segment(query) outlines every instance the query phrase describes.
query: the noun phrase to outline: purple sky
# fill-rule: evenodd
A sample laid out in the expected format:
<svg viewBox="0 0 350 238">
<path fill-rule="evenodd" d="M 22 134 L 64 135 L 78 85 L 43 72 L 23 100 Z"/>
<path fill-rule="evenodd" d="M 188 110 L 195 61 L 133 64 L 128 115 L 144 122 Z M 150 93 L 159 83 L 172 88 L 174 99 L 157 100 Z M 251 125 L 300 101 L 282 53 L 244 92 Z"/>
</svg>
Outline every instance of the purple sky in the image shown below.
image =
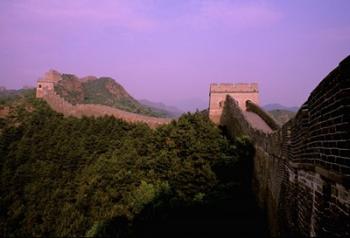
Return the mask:
<svg viewBox="0 0 350 238">
<path fill-rule="evenodd" d="M 0 84 L 9 88 L 19 88 L 25 85 L 34 85 L 37 79 L 50 68 L 80 76 L 92 75 L 113 77 L 120 83 L 137 99 L 143 98 L 184 108 L 188 102 L 197 103 L 199 107 L 208 103 L 208 91 L 210 82 L 259 82 L 262 104 L 279 103 L 289 106 L 298 106 L 305 101 L 312 90 L 338 63 L 350 53 L 350 0 L 342 0 L 245 1 L 195 0 L 153 0 L 97 1 L 59 0 L 55 1 L 43 0 L 0 0 Z"/>
</svg>

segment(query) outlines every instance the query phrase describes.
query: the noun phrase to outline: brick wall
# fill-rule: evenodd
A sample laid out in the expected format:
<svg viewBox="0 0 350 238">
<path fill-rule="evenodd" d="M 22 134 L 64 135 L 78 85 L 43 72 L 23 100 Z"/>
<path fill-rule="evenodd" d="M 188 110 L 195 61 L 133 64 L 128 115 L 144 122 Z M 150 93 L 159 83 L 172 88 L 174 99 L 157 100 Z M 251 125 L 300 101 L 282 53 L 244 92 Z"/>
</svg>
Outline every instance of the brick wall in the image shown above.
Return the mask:
<svg viewBox="0 0 350 238">
<path fill-rule="evenodd" d="M 103 105 L 89 104 L 81 104 L 73 105 L 68 102 L 61 97 L 53 90 L 48 90 L 43 97 L 47 102 L 53 110 L 62 113 L 66 116 L 70 116 L 79 117 L 86 116 L 101 117 L 107 115 L 111 115 L 117 118 L 130 122 L 142 122 L 147 124 L 151 127 L 156 127 L 161 125 L 170 123 L 171 119 L 161 118 L 146 116 L 124 111 L 119 109 Z"/>
<path fill-rule="evenodd" d="M 339 64 L 313 91 L 308 99 L 298 112 L 295 118 L 288 122 L 280 129 L 270 134 L 264 133 L 253 128 L 245 119 L 236 101 L 230 97 L 226 98 L 225 106 L 220 123 L 226 127 L 228 132 L 234 135 L 248 135 L 256 145 L 256 155 L 254 161 L 254 171 L 253 186 L 259 205 L 267 211 L 272 235 L 336 236 L 345 237 L 350 236 L 350 56 Z"/>
</svg>

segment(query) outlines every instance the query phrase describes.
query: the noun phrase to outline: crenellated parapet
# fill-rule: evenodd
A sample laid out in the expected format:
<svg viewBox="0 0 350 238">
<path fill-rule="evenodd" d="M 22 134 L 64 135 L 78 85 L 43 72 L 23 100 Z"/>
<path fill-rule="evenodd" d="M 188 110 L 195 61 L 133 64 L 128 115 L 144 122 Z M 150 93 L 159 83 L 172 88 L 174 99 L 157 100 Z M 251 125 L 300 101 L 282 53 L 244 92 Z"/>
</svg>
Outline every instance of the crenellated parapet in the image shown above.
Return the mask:
<svg viewBox="0 0 350 238">
<path fill-rule="evenodd" d="M 301 236 L 333 236 L 346 237 L 350 236 L 350 56 L 345 59 L 313 90 L 308 99 L 302 106 L 295 117 L 280 128 L 269 133 L 258 129 L 244 116 L 245 112 L 234 97 L 227 96 L 220 120 L 220 124 L 226 127 L 231 136 L 244 135 L 249 136 L 255 145 L 256 151 L 254 162 L 254 169 L 253 188 L 260 206 L 267 210 L 272 236 L 284 236 L 288 235 Z M 264 113 L 260 113 L 261 118 Z"/>
<path fill-rule="evenodd" d="M 57 84 L 62 78 L 60 74 L 56 71 L 54 70 L 50 70 L 43 76 L 45 77 L 41 78 L 37 81 L 36 96 L 38 98 L 42 98 L 49 92 L 54 90 L 55 84 Z"/>
<path fill-rule="evenodd" d="M 139 122 L 148 124 L 150 127 L 154 128 L 171 122 L 171 119 L 165 118 L 159 118 L 142 115 L 124 111 L 119 109 L 103 105 L 91 104 L 77 104 L 73 105 L 61 97 L 53 90 L 46 92 L 43 98 L 49 105 L 54 110 L 67 116 L 71 116 L 80 118 L 84 116 L 89 117 L 94 117 L 113 116 L 116 118 L 124 120 L 128 122 L 135 123 Z"/>
<path fill-rule="evenodd" d="M 217 124 L 220 122 L 221 115 L 222 115 L 227 94 L 228 95 L 235 99 L 242 110 L 246 112 L 246 101 L 250 100 L 258 105 L 259 103 L 259 92 L 257 83 L 236 83 L 232 84 L 228 83 L 224 83 L 218 84 L 215 83 L 210 85 L 209 101 L 209 116 L 212 121 Z"/>
</svg>

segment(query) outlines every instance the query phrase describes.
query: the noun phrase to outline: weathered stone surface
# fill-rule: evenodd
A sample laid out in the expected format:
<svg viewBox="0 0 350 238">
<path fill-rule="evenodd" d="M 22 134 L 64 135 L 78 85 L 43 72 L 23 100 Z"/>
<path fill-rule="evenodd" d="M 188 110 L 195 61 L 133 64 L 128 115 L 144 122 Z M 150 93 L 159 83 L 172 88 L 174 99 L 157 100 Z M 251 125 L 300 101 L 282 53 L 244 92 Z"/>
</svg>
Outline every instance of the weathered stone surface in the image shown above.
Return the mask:
<svg viewBox="0 0 350 238">
<path fill-rule="evenodd" d="M 256 145 L 256 155 L 254 161 L 254 171 L 253 186 L 259 205 L 267 211 L 272 235 L 277 236 L 285 235 L 322 236 L 329 236 L 350 237 L 350 231 L 350 131 L 350 55 L 320 83 L 313 91 L 308 99 L 297 113 L 296 117 L 287 123 L 279 130 L 269 133 L 254 128 L 249 120 L 245 118 L 239 105 L 231 96 L 227 96 L 220 120 L 220 124 L 226 127 L 228 132 L 234 135 L 248 135 Z"/>
<path fill-rule="evenodd" d="M 243 114 L 248 122 L 249 122 L 249 124 L 253 126 L 253 127 L 266 133 L 271 133 L 272 131 L 272 130 L 268 125 L 260 116 L 255 113 L 247 111 L 244 111 Z"/>
</svg>

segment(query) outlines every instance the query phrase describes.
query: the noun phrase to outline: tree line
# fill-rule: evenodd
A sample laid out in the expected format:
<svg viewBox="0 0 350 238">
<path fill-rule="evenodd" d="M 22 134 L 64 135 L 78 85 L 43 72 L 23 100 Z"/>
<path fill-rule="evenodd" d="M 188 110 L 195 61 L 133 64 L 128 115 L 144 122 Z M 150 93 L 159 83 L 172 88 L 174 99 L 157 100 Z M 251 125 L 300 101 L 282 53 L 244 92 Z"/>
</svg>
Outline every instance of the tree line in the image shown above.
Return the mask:
<svg viewBox="0 0 350 238">
<path fill-rule="evenodd" d="M 245 176 L 236 165 L 253 157 L 254 149 L 246 138 L 227 138 L 220 129 L 214 125 L 205 114 L 199 112 L 185 114 L 177 120 L 156 129 L 151 129 L 145 124 L 131 124 L 111 117 L 93 118 L 80 118 L 66 117 L 51 110 L 44 101 L 31 98 L 30 103 L 32 109 L 28 111 L 28 106 L 17 105 L 8 118 L 0 124 L 0 169 L 1 173 L 0 228 L 5 237 L 22 236 L 102 236 L 110 235 L 121 236 L 133 234 L 133 226 L 142 219 L 152 219 L 156 211 L 164 211 L 179 206 L 191 206 L 204 203 L 221 187 L 240 180 Z"/>
</svg>

